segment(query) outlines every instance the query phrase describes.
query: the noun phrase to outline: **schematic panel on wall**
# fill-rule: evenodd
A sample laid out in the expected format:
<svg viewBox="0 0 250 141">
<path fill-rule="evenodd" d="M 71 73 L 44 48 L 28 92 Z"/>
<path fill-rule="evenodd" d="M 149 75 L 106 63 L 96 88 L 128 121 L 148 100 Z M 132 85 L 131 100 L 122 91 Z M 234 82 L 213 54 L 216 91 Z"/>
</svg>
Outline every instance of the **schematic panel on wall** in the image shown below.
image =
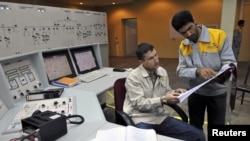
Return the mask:
<svg viewBox="0 0 250 141">
<path fill-rule="evenodd" d="M 12 3 L 0 2 L 0 18 L 5 20 L 0 20 L 0 49 L 2 50 L 0 53 L 0 57 L 3 57 L 16 54 L 25 53 L 32 51 L 44 50 L 52 48 L 58 48 L 95 43 L 104 44 L 108 44 L 107 36 L 106 13 L 100 12 L 80 10 L 35 5 L 21 4 Z"/>
</svg>

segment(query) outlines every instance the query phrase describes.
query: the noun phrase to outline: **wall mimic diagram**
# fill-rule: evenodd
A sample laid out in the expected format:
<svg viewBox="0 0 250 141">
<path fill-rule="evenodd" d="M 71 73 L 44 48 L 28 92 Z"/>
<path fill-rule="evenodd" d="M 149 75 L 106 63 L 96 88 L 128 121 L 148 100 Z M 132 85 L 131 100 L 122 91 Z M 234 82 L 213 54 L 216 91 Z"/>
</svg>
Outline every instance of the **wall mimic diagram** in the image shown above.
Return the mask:
<svg viewBox="0 0 250 141">
<path fill-rule="evenodd" d="M 5 2 L 0 2 L 0 6 L 3 5 L 9 8 L 4 8 L 0 9 L 0 18 L 5 19 L 0 21 L 0 49 L 5 50 L 0 53 L 0 57 L 4 57 L 6 56 L 34 51 L 73 46 L 78 45 L 97 43 L 102 44 L 108 44 L 107 36 L 106 13 L 100 12 L 80 10 L 53 7 L 33 5 L 9 3 Z"/>
</svg>

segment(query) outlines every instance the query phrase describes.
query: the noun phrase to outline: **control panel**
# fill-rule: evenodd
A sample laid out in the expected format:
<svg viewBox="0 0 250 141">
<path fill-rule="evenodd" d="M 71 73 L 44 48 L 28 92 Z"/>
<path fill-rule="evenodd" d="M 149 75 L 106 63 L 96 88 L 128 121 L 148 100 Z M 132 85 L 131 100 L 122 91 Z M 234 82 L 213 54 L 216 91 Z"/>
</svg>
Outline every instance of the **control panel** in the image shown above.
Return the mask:
<svg viewBox="0 0 250 141">
<path fill-rule="evenodd" d="M 23 99 L 25 99 L 25 97 L 28 93 L 29 92 L 38 89 L 42 87 L 42 83 L 40 81 L 38 77 L 37 72 L 33 64 L 32 59 L 23 57 L 25 58 L 21 58 L 14 60 L 7 61 L 2 63 L 3 70 L 6 77 L 7 82 L 9 86 L 9 90 L 11 94 L 11 97 L 15 103 Z"/>
<path fill-rule="evenodd" d="M 76 114 L 76 108 L 75 103 L 76 105 L 75 97 L 71 96 L 69 97 L 64 97 L 51 99 L 36 101 L 27 102 L 22 105 L 22 107 L 14 118 L 5 129 L 2 134 L 5 134 L 17 132 L 21 130 L 22 129 L 21 120 L 22 119 L 32 116 L 33 113 L 37 110 L 43 112 L 48 110 L 54 112 L 67 116 Z"/>
</svg>

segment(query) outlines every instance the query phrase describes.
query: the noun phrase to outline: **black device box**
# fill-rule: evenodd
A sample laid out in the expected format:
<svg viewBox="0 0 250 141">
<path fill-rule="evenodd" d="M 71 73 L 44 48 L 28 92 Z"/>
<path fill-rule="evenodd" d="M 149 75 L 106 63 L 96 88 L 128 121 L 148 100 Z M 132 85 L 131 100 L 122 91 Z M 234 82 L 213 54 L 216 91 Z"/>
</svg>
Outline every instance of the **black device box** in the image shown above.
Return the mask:
<svg viewBox="0 0 250 141">
<path fill-rule="evenodd" d="M 46 99 L 59 98 L 62 94 L 64 90 L 64 88 L 54 88 L 56 89 L 40 90 L 36 90 L 28 92 L 28 95 L 26 95 L 26 99 L 27 101 L 42 100 Z"/>
<path fill-rule="evenodd" d="M 64 115 L 59 114 L 55 112 L 49 111 L 45 111 L 37 114 L 33 114 L 32 116 L 21 120 L 22 126 L 23 131 L 25 132 L 26 130 L 28 131 L 32 130 L 34 131 L 38 129 L 39 129 L 37 134 L 38 138 L 42 141 L 53 141 L 59 138 L 67 133 L 67 127 L 66 120 L 66 116 Z"/>
</svg>

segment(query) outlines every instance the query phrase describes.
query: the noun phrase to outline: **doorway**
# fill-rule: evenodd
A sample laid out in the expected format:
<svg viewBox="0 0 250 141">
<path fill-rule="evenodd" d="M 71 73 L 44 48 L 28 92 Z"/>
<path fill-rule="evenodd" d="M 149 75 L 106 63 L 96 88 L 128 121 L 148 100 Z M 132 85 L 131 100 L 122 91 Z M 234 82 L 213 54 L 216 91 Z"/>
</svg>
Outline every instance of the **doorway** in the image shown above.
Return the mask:
<svg viewBox="0 0 250 141">
<path fill-rule="evenodd" d="M 137 19 L 135 18 L 131 18 L 133 19 L 125 19 L 123 20 L 124 34 L 124 40 L 125 42 L 124 41 L 125 51 L 125 56 L 135 56 L 135 53 L 137 45 Z"/>
</svg>

